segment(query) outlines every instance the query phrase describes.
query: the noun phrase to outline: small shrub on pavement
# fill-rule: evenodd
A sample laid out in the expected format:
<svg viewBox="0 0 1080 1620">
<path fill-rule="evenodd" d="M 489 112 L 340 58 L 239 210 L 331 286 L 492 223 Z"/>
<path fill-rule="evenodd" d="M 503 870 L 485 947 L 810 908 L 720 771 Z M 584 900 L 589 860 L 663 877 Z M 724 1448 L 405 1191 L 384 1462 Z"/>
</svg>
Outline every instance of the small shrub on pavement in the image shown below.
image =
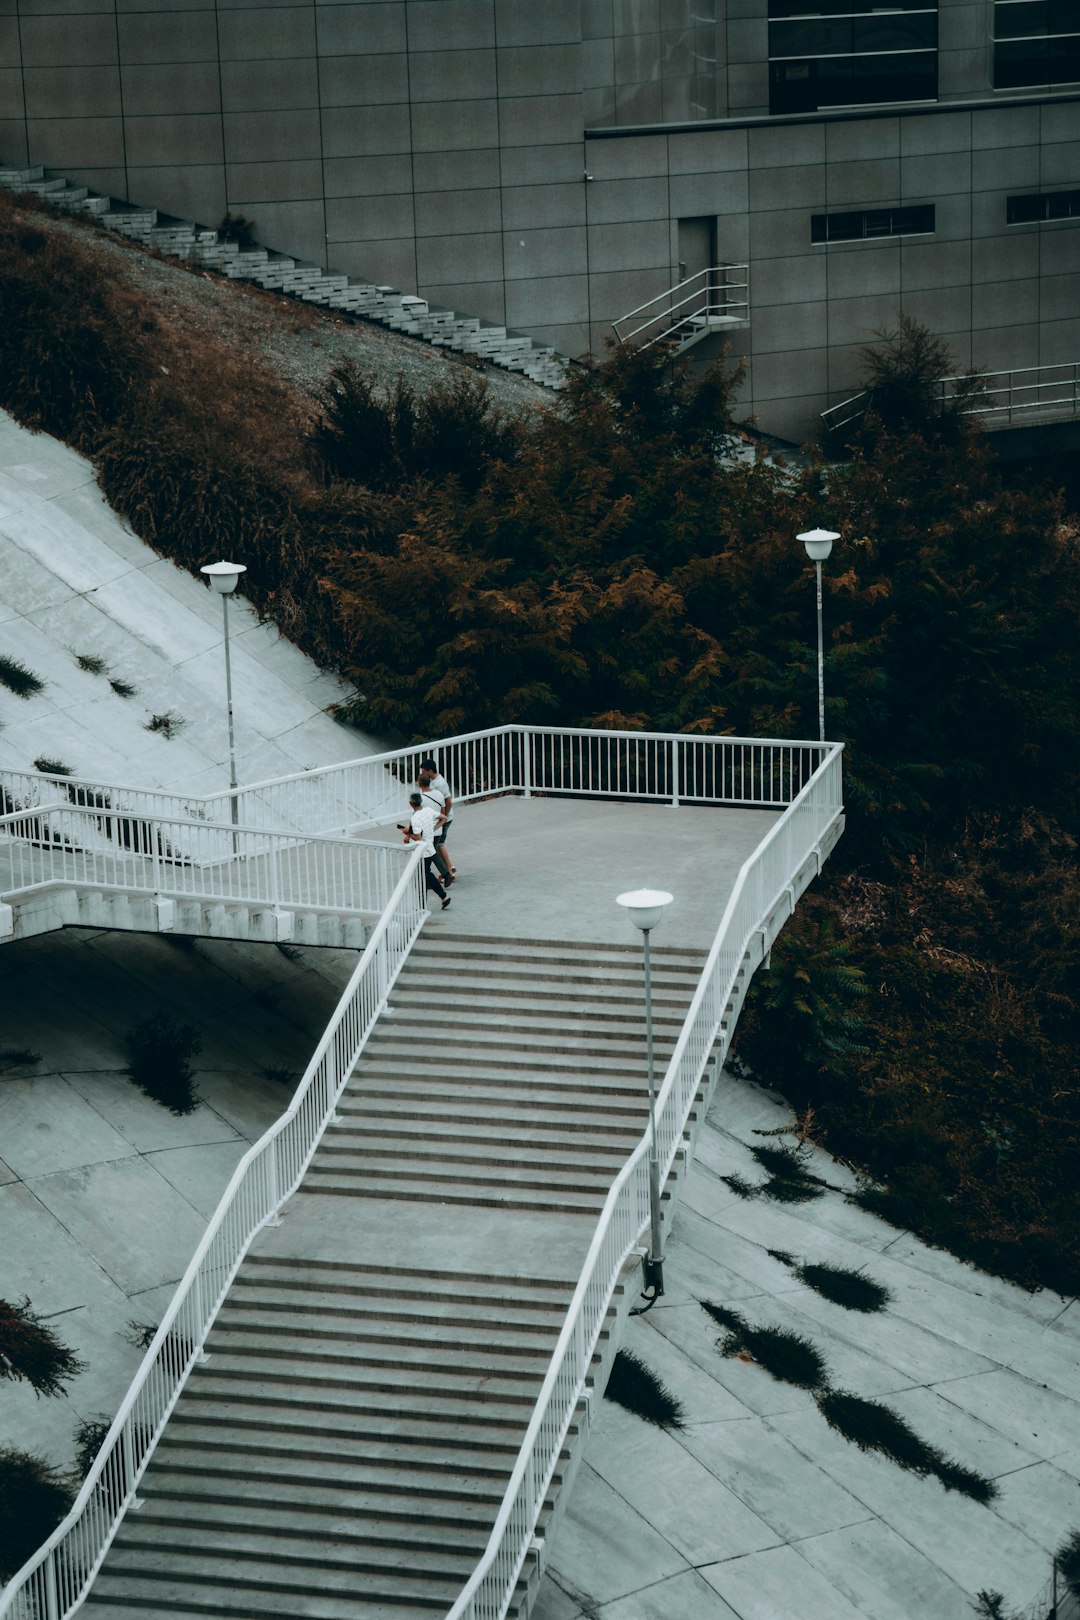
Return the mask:
<svg viewBox="0 0 1080 1620">
<path fill-rule="evenodd" d="M 729 1356 L 745 1355 L 757 1362 L 778 1380 L 811 1390 L 825 1387 L 827 1380 L 827 1368 L 823 1356 L 809 1340 L 786 1329 L 752 1326 L 739 1313 L 707 1301 L 700 1301 L 702 1307 L 712 1319 L 727 1330 L 718 1345 L 722 1353 Z"/>
<path fill-rule="evenodd" d="M 194 1091 L 191 1058 L 201 1050 L 201 1040 L 193 1027 L 179 1024 L 164 1013 L 157 1013 L 131 1030 L 126 1037 L 129 1050 L 128 1076 L 141 1090 L 177 1115 L 191 1113 L 198 1105 L 199 1099 Z"/>
<path fill-rule="evenodd" d="M 615 1357 L 604 1393 L 606 1398 L 616 1402 L 632 1413 L 661 1428 L 682 1428 L 684 1424 L 683 1406 L 670 1392 L 661 1380 L 644 1361 L 633 1352 L 620 1350 Z"/>
<path fill-rule="evenodd" d="M 994 1483 L 948 1458 L 937 1448 L 921 1438 L 902 1418 L 883 1403 L 866 1399 L 844 1390 L 826 1389 L 817 1398 L 818 1406 L 829 1425 L 863 1450 L 880 1452 L 905 1469 L 919 1475 L 934 1475 L 947 1490 L 956 1491 L 982 1503 L 988 1503 L 997 1494 Z"/>
<path fill-rule="evenodd" d="M 27 1297 L 19 1305 L 0 1299 L 0 1379 L 28 1382 L 38 1395 L 53 1396 L 65 1394 L 64 1385 L 84 1370 L 84 1365 L 33 1310 Z"/>
<path fill-rule="evenodd" d="M 60 1523 L 70 1507 L 74 1494 L 70 1484 L 61 1472 L 41 1457 L 13 1448 L 2 1448 L 0 1452 L 0 1582 L 10 1579 Z"/>
<path fill-rule="evenodd" d="M 22 662 L 6 655 L 0 654 L 0 683 L 20 697 L 27 698 L 43 690 L 45 682 Z"/>
</svg>

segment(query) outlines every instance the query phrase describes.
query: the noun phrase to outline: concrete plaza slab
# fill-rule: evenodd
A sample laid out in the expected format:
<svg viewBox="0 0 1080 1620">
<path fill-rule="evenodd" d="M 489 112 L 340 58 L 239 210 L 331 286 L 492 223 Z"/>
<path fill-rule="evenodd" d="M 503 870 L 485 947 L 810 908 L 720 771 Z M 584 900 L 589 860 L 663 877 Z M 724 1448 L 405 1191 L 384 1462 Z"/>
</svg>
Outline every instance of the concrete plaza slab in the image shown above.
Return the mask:
<svg viewBox="0 0 1080 1620">
<path fill-rule="evenodd" d="M 752 1182 L 762 1179 L 749 1151 L 754 1134 L 792 1123 L 782 1101 L 745 1080 L 723 1074 L 670 1234 L 663 1300 L 630 1323 L 624 1341 L 685 1403 L 685 1428 L 664 1435 L 607 1402 L 599 1402 L 584 1461 L 605 1475 L 604 1529 L 592 1536 L 593 1498 L 574 1496 L 553 1539 L 534 1620 L 629 1620 L 685 1612 L 710 1618 L 715 1611 L 700 1598 L 702 1584 L 722 1602 L 722 1620 L 968 1620 L 979 1589 L 1001 1590 L 1008 1608 L 1030 1602 L 1049 1580 L 1051 1553 L 1080 1522 L 1080 1380 L 1075 1371 L 1075 1338 L 1059 1326 L 1076 1305 L 1049 1292 L 1034 1295 L 976 1270 L 853 1207 L 844 1196 L 851 1179 L 819 1149 L 810 1168 L 831 1185 L 820 1198 L 794 1207 L 735 1197 L 719 1177 L 736 1168 Z M 825 1355 L 831 1383 L 880 1400 L 947 1455 L 993 1481 L 998 1494 L 986 1506 L 852 1445 L 828 1426 L 809 1393 L 778 1381 L 754 1362 L 720 1354 L 717 1327 L 700 1308 L 702 1298 L 729 1305 L 754 1324 L 793 1327 Z M 686 1554 L 678 1515 L 686 1494 L 664 1491 L 672 1446 L 687 1452 L 774 1533 L 776 1542 L 708 1562 L 685 1556 L 680 1573 L 671 1571 L 671 1553 Z M 893 1300 L 882 1314 L 857 1316 L 802 1285 L 770 1249 L 860 1270 L 890 1288 Z M 648 1530 L 662 1539 L 636 1590 L 611 1555 L 611 1524 L 620 1523 L 627 1539 Z M 652 1497 L 637 1481 L 655 1479 Z"/>
</svg>

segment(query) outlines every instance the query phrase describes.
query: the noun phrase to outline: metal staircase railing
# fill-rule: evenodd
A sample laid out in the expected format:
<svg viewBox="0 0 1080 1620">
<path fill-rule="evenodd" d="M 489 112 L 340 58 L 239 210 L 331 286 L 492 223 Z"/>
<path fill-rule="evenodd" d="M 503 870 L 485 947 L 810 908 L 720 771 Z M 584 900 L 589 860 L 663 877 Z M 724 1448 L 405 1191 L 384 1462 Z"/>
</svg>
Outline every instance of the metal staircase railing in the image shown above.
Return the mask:
<svg viewBox="0 0 1080 1620">
<path fill-rule="evenodd" d="M 1080 360 L 1050 365 L 1020 368 L 975 374 L 979 390 L 968 403 L 961 403 L 961 414 L 982 418 L 988 429 L 1024 425 L 1036 420 L 1063 421 L 1080 416 Z M 862 390 L 819 414 L 829 432 L 839 432 L 863 418 L 870 403 L 871 390 Z M 940 378 L 936 383 L 938 404 L 943 406 L 955 399 L 961 387 L 970 387 L 972 377 L 960 375 Z"/>
<path fill-rule="evenodd" d="M 784 812 L 739 874 L 658 1097 L 657 1125 L 664 1176 L 680 1149 L 687 1116 L 708 1061 L 731 1037 L 724 1021 L 749 944 L 786 897 L 794 905 L 794 884 L 840 825 L 842 747 L 835 744 L 506 726 L 240 790 L 241 804 L 258 804 L 265 815 L 287 810 L 295 828 L 285 835 L 240 825 L 238 835 L 260 841 L 259 860 L 278 846 L 296 849 L 296 819 L 354 812 L 354 794 L 392 782 L 395 808 L 420 759 L 434 751 L 461 799 L 514 794 L 589 795 L 667 804 L 752 805 Z M 276 1220 L 280 1205 L 297 1187 L 427 913 L 419 848 L 408 851 L 390 899 L 288 1109 L 240 1162 L 69 1514 L 0 1595 L 0 1618 L 15 1620 L 65 1620 L 81 1606 L 190 1372 L 200 1358 L 215 1315 L 256 1232 Z M 648 1164 L 644 1137 L 612 1187 L 486 1553 L 451 1613 L 454 1620 L 501 1620 L 530 1546 L 567 1427 L 583 1392 L 591 1356 L 620 1269 L 649 1221 Z M 96 812 L 55 803 L 56 780 L 25 773 L 22 788 L 54 799 L 10 810 L 6 819 L 47 825 L 53 815 L 88 817 Z M 232 838 L 233 826 L 147 815 L 151 793 L 132 819 L 188 836 L 201 825 L 216 849 Z M 8 799 L 17 781 L 0 779 Z"/>
<path fill-rule="evenodd" d="M 611 324 L 618 341 L 645 349 L 661 343 L 676 355 L 711 332 L 747 325 L 749 320 L 749 266 L 744 263 L 709 267 L 667 289 Z"/>
</svg>

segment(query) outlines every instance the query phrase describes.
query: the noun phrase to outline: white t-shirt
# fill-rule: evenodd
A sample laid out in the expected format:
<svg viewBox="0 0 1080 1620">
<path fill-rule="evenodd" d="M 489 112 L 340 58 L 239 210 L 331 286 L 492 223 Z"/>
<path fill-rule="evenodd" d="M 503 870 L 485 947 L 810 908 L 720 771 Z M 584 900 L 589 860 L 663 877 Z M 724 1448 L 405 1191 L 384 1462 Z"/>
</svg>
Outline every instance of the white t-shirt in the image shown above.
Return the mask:
<svg viewBox="0 0 1080 1620">
<path fill-rule="evenodd" d="M 452 798 L 450 787 L 448 781 L 441 773 L 433 777 L 430 788 L 426 791 L 441 795 L 444 802 Z M 447 819 L 447 826 L 453 820 L 454 812 L 452 808 Z"/>
<path fill-rule="evenodd" d="M 433 785 L 426 789 L 420 789 L 424 800 L 425 807 L 433 809 L 437 820 L 442 817 L 445 810 L 446 802 L 446 795 Z"/>
<path fill-rule="evenodd" d="M 433 857 L 435 852 L 434 835 L 436 812 L 434 808 L 428 805 L 414 812 L 410 824 L 410 831 L 420 836 L 422 855 L 425 858 Z"/>
</svg>

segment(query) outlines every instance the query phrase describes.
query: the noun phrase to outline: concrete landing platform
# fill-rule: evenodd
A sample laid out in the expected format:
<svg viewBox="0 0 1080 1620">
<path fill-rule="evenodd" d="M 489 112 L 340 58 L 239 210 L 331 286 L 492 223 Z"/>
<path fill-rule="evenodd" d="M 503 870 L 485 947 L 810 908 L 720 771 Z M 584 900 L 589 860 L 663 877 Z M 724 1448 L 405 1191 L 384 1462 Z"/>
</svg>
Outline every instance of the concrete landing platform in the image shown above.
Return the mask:
<svg viewBox="0 0 1080 1620">
<path fill-rule="evenodd" d="M 644 886 L 668 890 L 675 897 L 653 939 L 656 947 L 686 946 L 706 951 L 711 945 L 740 868 L 778 817 L 773 811 L 614 803 L 569 798 L 521 797 L 467 804 L 457 811 L 447 844 L 459 874 L 448 910 L 441 914 L 434 899 L 429 927 L 444 926 L 458 933 L 533 940 L 566 940 L 637 944 L 642 940 L 615 901 L 619 893 Z M 391 836 L 392 826 L 377 836 Z"/>
</svg>

